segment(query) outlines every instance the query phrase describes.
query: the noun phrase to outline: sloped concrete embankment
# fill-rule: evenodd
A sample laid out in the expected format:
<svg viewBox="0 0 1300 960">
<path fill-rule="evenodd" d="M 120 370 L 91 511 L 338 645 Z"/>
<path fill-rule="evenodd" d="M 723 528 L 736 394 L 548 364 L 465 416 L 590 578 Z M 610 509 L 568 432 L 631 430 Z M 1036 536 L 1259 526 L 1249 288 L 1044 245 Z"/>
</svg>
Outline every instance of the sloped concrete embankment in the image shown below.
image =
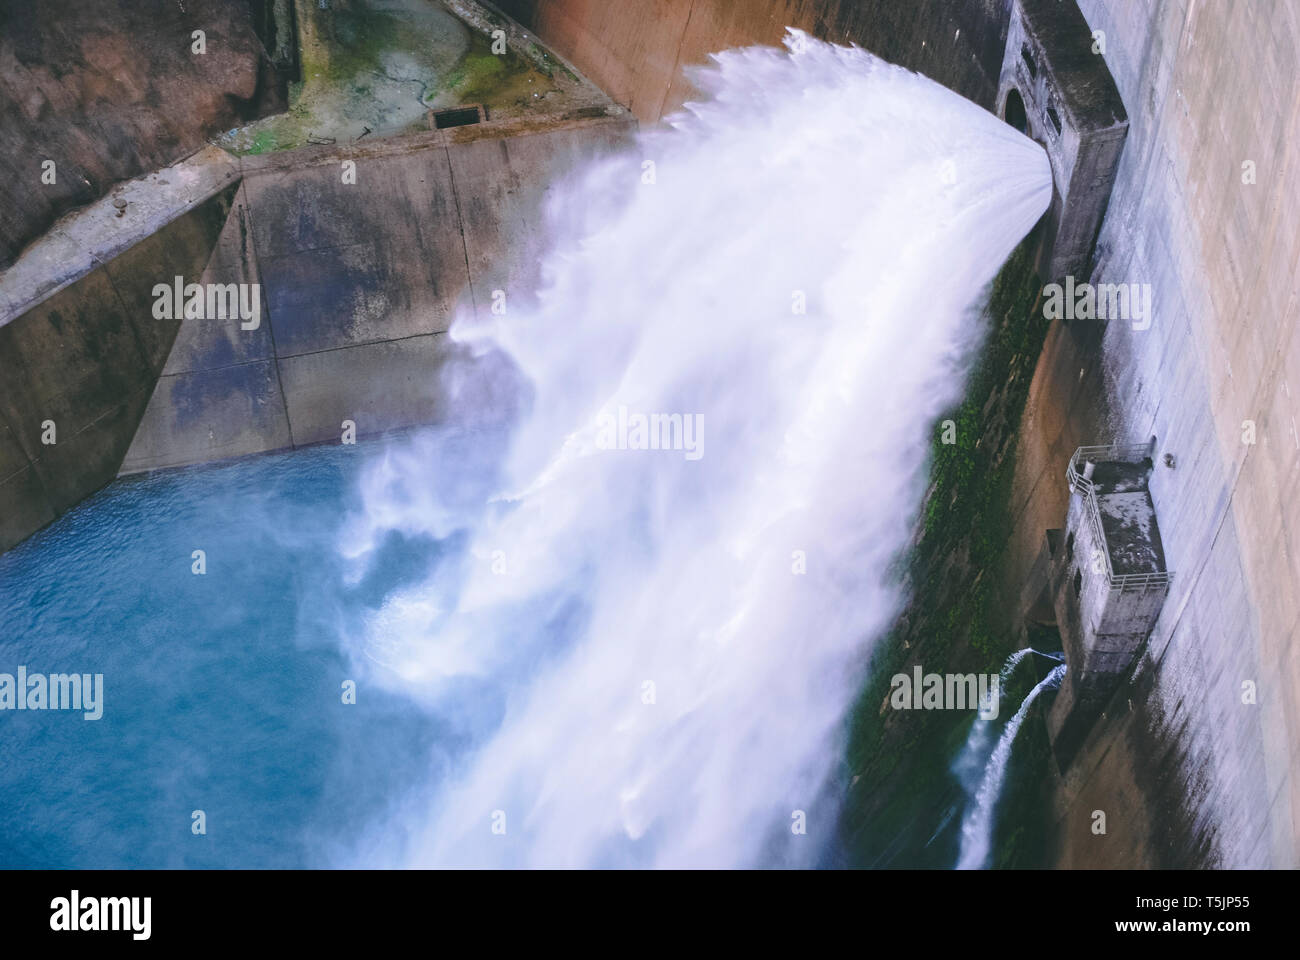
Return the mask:
<svg viewBox="0 0 1300 960">
<path fill-rule="evenodd" d="M 236 187 L 234 162 L 186 163 L 127 186 L 116 199 L 135 208 L 131 217 L 120 217 L 107 199 L 49 234 L 0 280 L 0 552 L 9 548 L 114 479 L 170 350 L 180 322 L 152 318 L 150 290 L 156 276 L 200 272 L 226 219 Z"/>
<path fill-rule="evenodd" d="M 342 421 L 353 421 L 358 439 L 492 407 L 494 384 L 471 365 L 456 382 L 439 374 L 452 349 L 445 333 L 458 312 L 491 310 L 495 290 L 517 306 L 535 295 L 544 236 L 542 204 L 550 184 L 586 159 L 620 146 L 635 130 L 635 121 L 619 110 L 615 117 L 560 116 L 430 132 L 389 140 L 236 159 L 215 148 L 125 188 L 50 233 L 0 281 L 0 551 L 22 540 L 118 475 L 342 439 Z M 156 316 L 154 287 L 179 277 L 187 284 L 258 284 L 260 309 L 256 326 L 237 317 L 173 320 Z M 126 217 L 119 217 L 113 199 L 126 203 Z"/>
<path fill-rule="evenodd" d="M 495 290 L 501 303 L 523 305 L 536 289 L 542 244 L 541 204 L 548 185 L 582 159 L 616 147 L 634 128 L 630 119 L 581 123 L 508 137 L 477 137 L 458 131 L 440 131 L 346 155 L 323 151 L 306 162 L 274 155 L 263 164 L 249 157 L 239 194 L 202 282 L 259 283 L 263 299 L 262 323 L 254 331 L 230 322 L 186 319 L 123 465 L 122 474 L 341 439 L 344 420 L 353 422 L 359 437 L 440 421 L 490 407 L 493 384 L 472 363 L 458 366 L 458 380 L 440 379 L 437 372 L 454 350 L 446 332 L 458 313 L 491 310 Z M 356 184 L 342 182 L 345 158 L 356 163 Z"/>
</svg>

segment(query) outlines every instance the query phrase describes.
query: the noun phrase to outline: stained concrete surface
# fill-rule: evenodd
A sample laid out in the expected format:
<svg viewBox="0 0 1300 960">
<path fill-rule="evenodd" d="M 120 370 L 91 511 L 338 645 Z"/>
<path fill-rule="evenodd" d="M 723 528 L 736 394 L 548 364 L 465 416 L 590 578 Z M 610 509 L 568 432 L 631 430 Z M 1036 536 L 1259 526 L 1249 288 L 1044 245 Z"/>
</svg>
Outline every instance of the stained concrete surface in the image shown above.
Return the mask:
<svg viewBox="0 0 1300 960">
<path fill-rule="evenodd" d="M 1144 490 L 1101 494 L 1097 495 L 1097 504 L 1114 572 L 1119 575 L 1164 572 L 1164 559 L 1154 507 L 1150 495 Z"/>
<path fill-rule="evenodd" d="M 697 94 L 682 68 L 705 63 L 710 53 L 740 45 L 779 44 L 788 26 L 836 43 L 857 43 L 889 61 L 919 71 L 991 109 L 995 99 L 1006 36 L 1009 0 L 706 0 L 496 0 L 503 11 L 527 27 L 644 122 L 658 121 Z"/>
<path fill-rule="evenodd" d="M 491 403 L 487 373 L 466 360 L 453 383 L 442 377 L 446 361 L 458 352 L 445 333 L 456 317 L 491 307 L 493 290 L 502 290 L 509 302 L 527 303 L 540 281 L 538 258 L 545 243 L 542 203 L 553 182 L 582 162 L 625 144 L 636 124 L 627 115 L 518 128 L 503 138 L 487 127 L 441 131 L 322 152 L 296 165 L 250 166 L 202 282 L 260 282 L 265 301 L 262 326 L 245 332 L 237 320 L 186 320 L 121 470 L 123 474 L 342 439 L 344 420 L 354 422 L 358 438 L 459 417 Z M 355 150 L 356 184 L 343 183 L 340 158 Z"/>
<path fill-rule="evenodd" d="M 1103 58 L 1093 52 L 1097 45 L 1077 4 L 1055 0 L 1014 0 L 996 111 L 1010 122 L 1021 119 L 1010 116 L 1007 105 L 1013 93 L 1022 98 L 1023 132 L 1044 146 L 1051 165 L 1054 185 L 1052 202 L 1041 226 L 1043 237 L 1037 267 L 1040 277 L 1049 283 L 1090 272 L 1094 241 L 1106 210 L 1128 127 L 1127 115 L 1117 88 Z"/>
<path fill-rule="evenodd" d="M 113 260 L 98 265 L 31 308 L 0 323 L 0 521 L 0 551 L 7 549 L 110 481 L 116 475 L 177 331 L 178 322 L 155 320 L 147 307 L 149 287 L 155 275 L 198 271 L 224 222 L 234 188 L 221 189 Z M 50 238 L 56 251 L 70 240 L 66 237 Z M 87 218 L 87 235 L 96 225 L 93 211 Z M 53 443 L 47 443 L 49 422 L 54 425 Z M 93 252 L 83 247 L 80 252 L 94 260 Z"/>
<path fill-rule="evenodd" d="M 301 80 L 290 85 L 288 111 L 228 131 L 216 142 L 238 154 L 258 154 L 326 142 L 348 143 L 429 129 L 431 111 L 467 104 L 481 105 L 489 118 L 500 120 L 562 112 L 609 101 L 599 89 L 544 51 L 515 25 L 472 0 L 311 0 L 296 0 L 294 7 L 300 42 Z M 494 45 L 493 31 L 501 31 L 504 48 Z"/>
<path fill-rule="evenodd" d="M 1075 443 L 1157 437 L 1160 451 L 1175 453 L 1176 467 L 1156 466 L 1151 488 L 1169 566 L 1179 571 L 1143 661 L 1127 689 L 1115 696 L 1085 755 L 1058 793 L 1059 863 L 1071 866 L 1204 864 L 1291 867 L 1300 862 L 1300 652 L 1297 647 L 1300 524 L 1295 507 L 1300 468 L 1290 384 L 1300 382 L 1295 324 L 1300 164 L 1295 163 L 1300 123 L 1300 81 L 1294 67 L 1300 24 L 1294 4 L 1268 2 L 1240 5 L 1163 2 L 1116 5 L 1084 0 L 1084 14 L 1108 39 L 1107 58 L 1131 114 L 1129 138 L 1099 243 L 1102 257 L 1094 282 L 1150 282 L 1156 314 L 1150 330 L 1135 331 L 1125 322 L 1054 328 L 1040 361 L 1027 414 L 1038 426 L 1022 432 L 1017 479 L 1018 539 L 1060 519 L 1062 457 Z M 1137 788 L 1148 808 L 1145 816 L 1112 817 L 1112 838 L 1100 841 L 1088 828 L 1092 809 L 1113 809 L 1118 790 Z M 1258 164 L 1257 184 L 1241 182 L 1246 160 Z M 1256 444 L 1243 443 L 1248 419 L 1257 426 Z M 1256 685 L 1257 702 L 1243 702 L 1246 683 Z"/>
</svg>

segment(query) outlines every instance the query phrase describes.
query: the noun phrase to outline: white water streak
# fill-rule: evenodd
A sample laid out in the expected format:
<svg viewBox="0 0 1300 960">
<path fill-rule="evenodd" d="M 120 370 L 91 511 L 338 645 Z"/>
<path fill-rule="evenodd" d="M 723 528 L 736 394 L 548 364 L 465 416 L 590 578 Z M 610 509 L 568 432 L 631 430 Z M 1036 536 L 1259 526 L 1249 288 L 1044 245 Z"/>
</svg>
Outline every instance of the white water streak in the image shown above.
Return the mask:
<svg viewBox="0 0 1300 960">
<path fill-rule="evenodd" d="M 1054 668 L 1027 696 L 1013 717 L 1008 721 L 988 762 L 983 779 L 972 803 L 964 814 L 962 826 L 961 849 L 957 865 L 957 869 L 982 869 L 987 867 L 992 845 L 992 833 L 997 805 L 1000 798 L 1012 747 L 1019 730 L 1037 696 L 1045 689 L 1057 687 L 1067 668 L 1062 664 Z"/>
<path fill-rule="evenodd" d="M 390 596 L 356 643 L 359 663 L 378 661 L 372 679 L 408 692 L 475 740 L 460 767 L 423 802 L 412 802 L 357 859 L 370 863 L 552 866 L 809 864 L 833 834 L 836 810 L 825 794 L 870 644 L 895 618 L 903 597 L 887 570 L 913 532 L 934 420 L 959 399 L 968 363 L 983 333 L 976 310 L 996 270 L 1048 206 L 1052 177 L 1042 149 L 975 104 L 859 49 L 835 47 L 792 31 L 785 50 L 728 50 L 691 78 L 708 98 L 641 140 L 637 152 L 596 166 L 578 187 L 556 188 L 550 214 L 553 248 L 538 306 L 479 325 L 458 321 L 452 336 L 485 356 L 501 350 L 530 385 L 497 496 L 475 512 L 444 501 L 443 487 L 463 490 L 462 463 L 432 444 L 385 460 L 343 550 L 361 566 L 387 528 L 465 533 L 469 544 L 455 568 Z M 704 456 L 691 461 L 678 452 L 599 449 L 600 414 L 623 407 L 639 412 L 701 414 Z M 807 835 L 791 832 L 794 810 L 806 812 Z M 492 833 L 494 810 L 505 814 L 505 835 Z"/>
<path fill-rule="evenodd" d="M 981 780 L 989 752 L 991 727 L 1000 710 L 995 715 L 982 709 L 976 715 L 966 742 L 953 765 L 953 772 L 962 782 L 969 799 L 973 798 Z M 1000 671 L 997 688 L 999 698 L 1007 691 L 1009 681 L 1017 666 L 1031 653 L 1035 652 L 1032 648 L 1028 647 L 1010 653 Z"/>
</svg>

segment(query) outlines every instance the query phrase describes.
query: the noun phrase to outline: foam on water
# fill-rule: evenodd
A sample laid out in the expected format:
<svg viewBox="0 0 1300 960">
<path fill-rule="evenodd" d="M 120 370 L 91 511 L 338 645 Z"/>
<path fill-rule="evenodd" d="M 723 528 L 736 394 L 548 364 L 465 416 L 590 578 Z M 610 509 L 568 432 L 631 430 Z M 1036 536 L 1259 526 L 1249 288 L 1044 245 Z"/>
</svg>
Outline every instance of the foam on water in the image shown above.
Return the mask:
<svg viewBox="0 0 1300 960">
<path fill-rule="evenodd" d="M 626 155 L 605 161 L 551 195 L 546 281 L 535 306 L 480 323 L 462 317 L 451 333 L 480 359 L 517 374 L 519 414 L 492 498 L 463 497 L 472 463 L 445 454 L 434 436 L 394 451 L 371 471 L 339 548 L 360 580 L 387 532 L 415 530 L 464 542 L 428 579 L 392 592 L 373 617 L 339 632 L 368 680 L 405 692 L 473 743 L 447 779 L 413 794 L 356 852 L 356 863 L 709 866 L 812 863 L 832 833 L 837 809 L 826 790 L 870 645 L 898 613 L 902 597 L 887 568 L 908 543 L 925 484 L 925 464 L 935 418 L 960 398 L 965 371 L 983 332 L 977 310 L 998 267 L 1048 207 L 1052 177 L 1042 149 L 974 103 L 858 49 L 832 46 L 791 30 L 786 47 L 728 50 L 691 78 L 705 96 Z M 620 408 L 627 414 L 680 414 L 702 427 L 694 450 L 608 449 Z M 807 835 L 791 831 L 795 810 L 806 815 Z"/>
</svg>

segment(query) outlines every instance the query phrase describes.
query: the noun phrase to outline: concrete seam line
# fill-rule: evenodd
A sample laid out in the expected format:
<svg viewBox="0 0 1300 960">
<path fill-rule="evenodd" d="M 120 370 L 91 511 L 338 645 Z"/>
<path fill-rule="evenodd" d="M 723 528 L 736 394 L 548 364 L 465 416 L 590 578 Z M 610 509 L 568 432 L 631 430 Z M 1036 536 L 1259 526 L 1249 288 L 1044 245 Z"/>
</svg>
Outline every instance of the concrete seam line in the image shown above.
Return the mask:
<svg viewBox="0 0 1300 960">
<path fill-rule="evenodd" d="M 285 360 L 291 360 L 374 346 L 379 346 L 407 342 L 413 340 L 438 338 L 446 336 L 449 330 L 414 334 L 401 337 L 385 338 L 360 342 L 299 353 L 280 356 L 276 359 Z M 226 369 L 244 364 L 233 364 L 221 369 Z M 257 361 L 248 361 L 248 363 L 267 362 L 263 360 Z M 194 372 L 208 372 L 206 371 L 190 371 Z"/>
<path fill-rule="evenodd" d="M 444 142 L 444 157 L 447 164 L 449 180 L 453 202 L 456 210 L 458 232 L 460 236 L 464 261 L 466 270 L 466 283 L 469 289 L 472 310 L 475 318 L 478 316 L 477 300 L 474 289 L 474 278 L 470 264 L 467 240 L 465 236 L 464 223 L 459 197 L 459 190 L 457 185 L 451 156 L 448 144 Z M 504 140 L 503 145 L 507 155 L 507 165 L 509 159 L 508 140 Z"/>
<path fill-rule="evenodd" d="M 683 29 L 677 44 L 673 66 L 667 79 L 664 91 L 659 104 L 656 121 L 662 120 L 669 95 L 680 70 L 682 48 L 688 33 L 694 10 L 695 2 L 692 0 Z"/>
<path fill-rule="evenodd" d="M 290 448 L 296 448 L 291 420 L 279 365 L 280 359 L 275 339 L 273 318 L 270 312 L 268 299 L 266 314 L 267 331 L 271 341 L 271 360 L 274 366 L 277 388 L 279 392 L 287 430 Z M 244 193 L 248 219 L 248 242 L 252 263 L 256 265 L 259 281 L 262 278 L 256 238 L 255 219 L 252 192 L 245 188 Z M 231 216 L 236 208 L 232 207 Z M 261 294 L 266 295 L 263 288 Z"/>
</svg>

